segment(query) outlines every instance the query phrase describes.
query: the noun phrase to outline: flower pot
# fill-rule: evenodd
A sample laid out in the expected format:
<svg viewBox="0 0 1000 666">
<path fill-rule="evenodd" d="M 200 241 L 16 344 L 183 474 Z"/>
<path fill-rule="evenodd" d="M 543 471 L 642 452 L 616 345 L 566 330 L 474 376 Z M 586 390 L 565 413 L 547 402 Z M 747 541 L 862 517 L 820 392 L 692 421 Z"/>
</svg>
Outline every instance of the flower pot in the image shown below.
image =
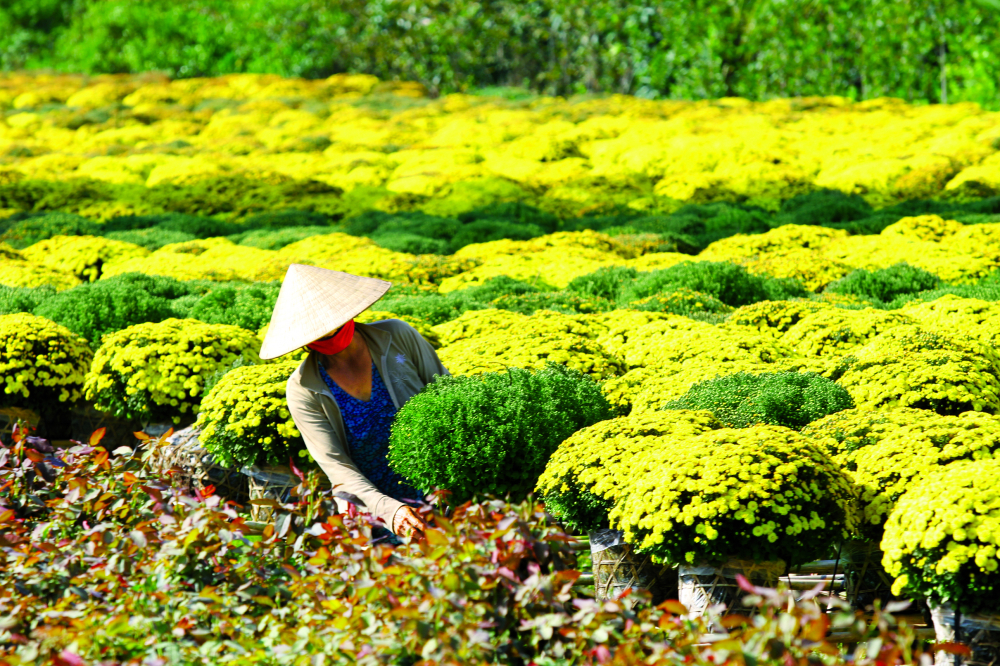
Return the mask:
<svg viewBox="0 0 1000 666">
<path fill-rule="evenodd" d="M 969 646 L 973 655 L 961 659 L 962 666 L 990 666 L 1000 663 L 1000 613 L 980 613 L 961 616 L 961 634 L 957 637 L 959 642 Z M 955 613 L 949 604 L 929 604 L 937 643 L 956 641 L 955 622 Z M 955 655 L 940 651 L 935 654 L 935 666 L 955 666 Z"/>
<path fill-rule="evenodd" d="M 215 494 L 224 499 L 245 505 L 249 500 L 247 477 L 237 470 L 219 465 L 213 456 L 203 448 L 198 438 L 201 431 L 191 426 L 173 434 L 164 443 L 156 444 L 146 463 L 156 472 L 163 475 L 172 469 L 176 470 L 173 479 L 184 491 L 191 493 L 210 485 L 215 487 Z"/>
<path fill-rule="evenodd" d="M 679 599 L 692 615 L 703 615 L 709 607 L 720 604 L 725 606 L 723 613 L 744 613 L 748 610 L 742 606 L 742 599 L 745 594 L 738 586 L 737 575 L 742 574 L 753 584 L 758 586 L 775 587 L 779 577 L 785 573 L 785 562 L 779 561 L 757 563 L 750 561 L 731 559 L 719 566 L 711 566 L 706 564 L 686 565 L 679 566 Z"/>
<path fill-rule="evenodd" d="M 881 600 L 884 608 L 885 602 L 896 598 L 890 593 L 892 580 L 885 571 L 881 563 L 882 551 L 877 541 L 851 539 L 843 542 L 841 549 L 841 560 L 845 578 L 845 585 L 848 602 L 856 609 L 863 609 L 871 605 L 877 600 Z"/>
<path fill-rule="evenodd" d="M 622 541 L 622 531 L 603 529 L 589 533 L 594 576 L 595 596 L 598 600 L 613 600 L 630 588 L 634 590 L 647 590 L 652 594 L 654 605 L 671 598 L 676 598 L 677 592 L 675 570 L 667 565 L 654 563 L 649 555 L 636 554 L 631 545 Z"/>
</svg>

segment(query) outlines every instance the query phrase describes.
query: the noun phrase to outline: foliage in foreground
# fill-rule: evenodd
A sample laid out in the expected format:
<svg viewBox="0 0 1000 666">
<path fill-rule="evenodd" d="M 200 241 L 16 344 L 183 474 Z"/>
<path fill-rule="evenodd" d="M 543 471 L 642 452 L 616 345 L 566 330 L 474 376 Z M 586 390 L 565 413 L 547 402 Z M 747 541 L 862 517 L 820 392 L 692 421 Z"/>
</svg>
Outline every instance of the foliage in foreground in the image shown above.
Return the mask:
<svg viewBox="0 0 1000 666">
<path fill-rule="evenodd" d="M 519 664 L 570 660 L 580 664 L 692 664 L 696 666 L 749 663 L 806 666 L 822 654 L 831 666 L 919 664 L 922 653 L 912 628 L 879 611 L 867 621 L 811 591 L 797 601 L 790 593 L 745 586 L 762 613 L 752 624 L 734 615 L 721 621 L 731 629 L 730 641 L 705 641 L 719 617 L 681 618 L 684 608 L 676 602 L 630 610 L 616 601 L 600 604 L 579 594 L 567 537 L 532 503 L 513 506 L 495 501 L 458 507 L 448 519 L 433 514 L 426 541 L 394 547 L 372 541 L 372 523 L 363 513 L 329 514 L 330 503 L 310 477 L 294 490 L 289 504 L 278 506 L 277 519 L 256 536 L 233 506 L 223 506 L 210 489 L 190 497 L 150 473 L 127 446 L 110 452 L 99 446 L 100 430 L 89 443 L 55 453 L 47 443 L 19 432 L 0 451 L 0 572 L 0 659 L 15 666 L 45 662 L 197 664 L 311 664 L 317 654 L 366 666 L 397 664 Z M 856 632 L 869 651 L 848 652 L 824 639 L 829 628 Z M 837 606 L 832 614 L 823 613 L 822 604 Z"/>
</svg>

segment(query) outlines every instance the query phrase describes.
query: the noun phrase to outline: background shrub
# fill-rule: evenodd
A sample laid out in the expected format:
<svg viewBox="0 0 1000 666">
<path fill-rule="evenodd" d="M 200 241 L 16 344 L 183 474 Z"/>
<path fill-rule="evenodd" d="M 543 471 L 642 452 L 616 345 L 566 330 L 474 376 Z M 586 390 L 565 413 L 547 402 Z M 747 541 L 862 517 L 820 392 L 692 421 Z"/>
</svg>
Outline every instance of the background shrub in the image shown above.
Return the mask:
<svg viewBox="0 0 1000 666">
<path fill-rule="evenodd" d="M 798 281 L 750 274 L 744 267 L 727 262 L 698 261 L 682 263 L 667 269 L 640 274 L 633 282 L 621 289 L 619 302 L 630 302 L 682 287 L 709 295 L 730 306 L 736 307 L 766 300 L 781 300 L 805 296 L 807 292 Z"/>
<path fill-rule="evenodd" d="M 159 322 L 176 315 L 172 300 L 189 293 L 189 287 L 174 278 L 147 275 L 139 273 L 127 273 L 91 283 L 87 283 L 50 296 L 33 309 L 35 314 L 53 320 L 88 340 L 96 347 L 104 335 L 137 324 L 149 322 Z"/>
<path fill-rule="evenodd" d="M 164 231 L 185 233 L 201 239 L 213 237 L 226 236 L 246 231 L 246 228 L 238 224 L 200 215 L 177 213 L 164 213 L 162 214 L 136 216 L 134 215 L 117 217 L 107 221 L 104 225 L 105 231 L 130 231 L 153 228 Z"/>
<path fill-rule="evenodd" d="M 269 250 L 278 250 L 292 243 L 314 236 L 330 233 L 330 226 L 302 226 L 300 227 L 289 227 L 274 229 L 256 229 L 229 236 L 229 240 L 240 245 Z"/>
<path fill-rule="evenodd" d="M 19 250 L 43 240 L 56 236 L 99 235 L 101 228 L 98 224 L 78 215 L 62 212 L 47 212 L 45 213 L 22 213 L 16 214 L 0 222 L 0 242 L 4 242 Z"/>
<path fill-rule="evenodd" d="M 585 296 L 597 297 L 613 301 L 617 301 L 622 292 L 626 287 L 636 281 L 640 274 L 636 269 L 622 266 L 601 267 L 592 273 L 572 279 L 567 286 L 567 290 L 575 292 Z"/>
<path fill-rule="evenodd" d="M 258 331 L 269 322 L 280 288 L 280 283 L 256 283 L 243 286 L 224 286 L 214 289 L 200 298 L 187 313 L 186 316 L 213 324 L 229 324 L 253 331 Z"/>
<path fill-rule="evenodd" d="M 197 239 L 194 234 L 155 227 L 150 228 L 108 232 L 104 234 L 106 238 L 135 244 L 153 251 L 170 244 L 190 241 Z"/>
<path fill-rule="evenodd" d="M 843 278 L 828 285 L 825 290 L 835 293 L 853 295 L 877 303 L 887 303 L 904 296 L 915 294 L 923 291 L 937 289 L 943 281 L 934 274 L 903 262 L 887 268 L 874 270 L 856 269 Z"/>
<path fill-rule="evenodd" d="M 758 424 L 778 425 L 799 430 L 811 422 L 830 414 L 854 407 L 853 401 L 847 391 L 832 381 L 814 373 L 787 372 L 758 374 L 742 372 L 694 384 L 682 398 L 667 403 L 663 409 L 709 410 L 726 427 L 743 428 Z"/>
<path fill-rule="evenodd" d="M 453 501 L 460 503 L 477 496 L 506 495 L 522 498 L 533 488 L 549 457 L 563 439 L 581 428 L 612 417 L 612 410 L 596 383 L 583 375 L 555 364 L 535 372 L 513 368 L 503 373 L 486 373 L 473 377 L 441 377 L 408 402 L 399 412 L 393 424 L 389 456 L 391 467 L 424 492 L 439 487 L 451 491 Z"/>
<path fill-rule="evenodd" d="M 31 288 L 11 287 L 0 284 L 0 315 L 12 314 L 33 311 L 43 302 L 56 294 L 55 289 L 49 285 Z"/>
</svg>

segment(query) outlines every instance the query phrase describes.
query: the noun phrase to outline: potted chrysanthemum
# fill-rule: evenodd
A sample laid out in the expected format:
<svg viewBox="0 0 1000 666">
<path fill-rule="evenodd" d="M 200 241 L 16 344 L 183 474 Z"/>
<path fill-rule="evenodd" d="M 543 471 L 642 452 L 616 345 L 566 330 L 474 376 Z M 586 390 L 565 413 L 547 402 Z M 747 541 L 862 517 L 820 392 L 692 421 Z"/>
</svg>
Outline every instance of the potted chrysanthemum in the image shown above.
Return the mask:
<svg viewBox="0 0 1000 666">
<path fill-rule="evenodd" d="M 735 578 L 740 573 L 756 583 L 773 585 L 786 568 L 818 558 L 828 546 L 855 531 L 857 522 L 855 487 L 837 465 L 808 439 L 785 427 L 758 424 L 750 428 L 714 430 L 678 441 L 673 447 L 657 447 L 633 456 L 631 474 L 623 478 L 618 501 L 610 513 L 611 526 L 623 530 L 626 541 L 657 559 L 679 565 L 680 599 L 693 612 L 702 612 L 709 605 L 721 602 L 733 607 L 739 594 Z"/>
</svg>

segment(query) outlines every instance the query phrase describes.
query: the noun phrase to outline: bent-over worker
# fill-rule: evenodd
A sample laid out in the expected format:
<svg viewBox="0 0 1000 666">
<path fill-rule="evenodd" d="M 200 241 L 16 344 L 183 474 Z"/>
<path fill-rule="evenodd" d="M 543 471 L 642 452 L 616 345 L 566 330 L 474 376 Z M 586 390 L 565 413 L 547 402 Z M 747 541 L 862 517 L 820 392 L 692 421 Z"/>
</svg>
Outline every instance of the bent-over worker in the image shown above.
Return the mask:
<svg viewBox="0 0 1000 666">
<path fill-rule="evenodd" d="M 356 323 L 353 319 L 382 297 L 392 284 L 388 282 L 300 264 L 290 265 L 280 290 L 260 354 L 262 359 L 272 359 L 307 346 L 310 352 L 286 382 L 289 410 L 308 450 L 329 478 L 339 496 L 353 497 L 395 532 L 404 536 L 422 532 L 425 526 L 418 512 L 401 500 L 419 500 L 423 497 L 388 466 L 387 456 L 391 422 L 398 409 L 438 375 L 448 375 L 432 346 L 411 326 L 397 319 L 364 324 Z"/>
</svg>

